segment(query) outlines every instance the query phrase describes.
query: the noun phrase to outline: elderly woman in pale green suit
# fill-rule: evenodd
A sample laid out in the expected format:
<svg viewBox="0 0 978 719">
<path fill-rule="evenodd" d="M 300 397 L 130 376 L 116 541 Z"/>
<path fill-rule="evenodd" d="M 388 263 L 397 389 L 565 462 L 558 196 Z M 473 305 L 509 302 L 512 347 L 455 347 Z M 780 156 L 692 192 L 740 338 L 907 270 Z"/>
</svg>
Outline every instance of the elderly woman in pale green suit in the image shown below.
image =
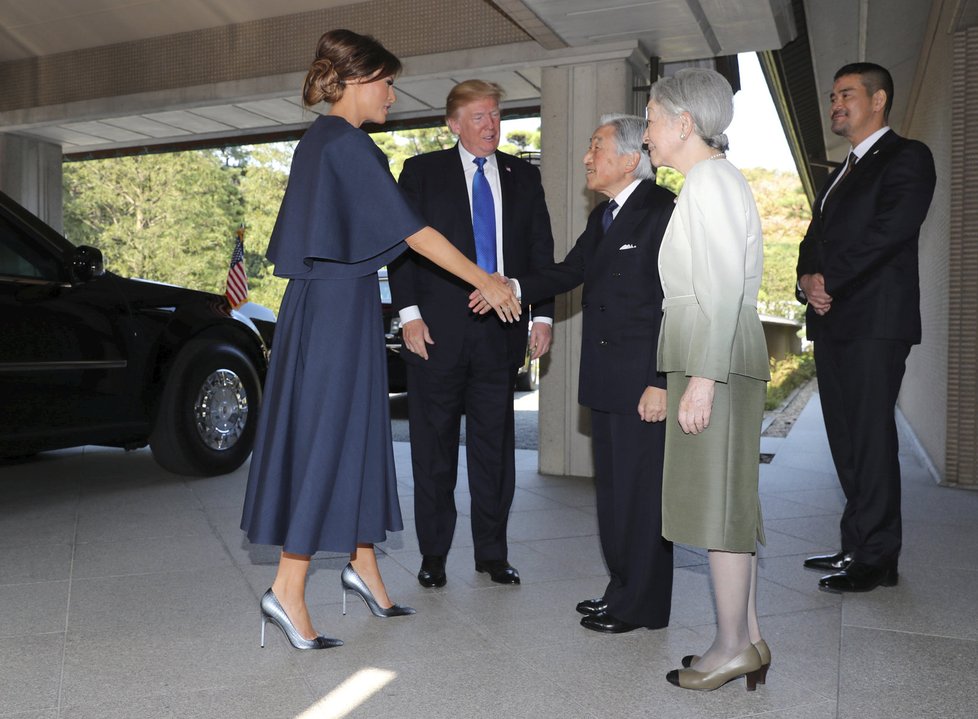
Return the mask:
<svg viewBox="0 0 978 719">
<path fill-rule="evenodd" d="M 758 489 L 760 427 L 769 372 L 766 344 L 755 305 L 762 275 L 762 242 L 759 218 L 750 188 L 741 173 L 724 158 L 728 140 L 723 133 L 733 117 L 732 91 L 726 80 L 713 70 L 687 69 L 656 82 L 651 89 L 646 137 L 653 165 L 673 167 L 686 178 L 661 246 L 658 264 L 665 297 L 659 343 L 658 369 L 667 373 L 669 405 L 663 480 L 663 535 L 674 542 L 708 548 L 716 604 L 717 632 L 713 643 L 702 656 L 684 656 L 683 668 L 669 673 L 667 680 L 682 688 L 710 690 L 746 674 L 748 691 L 764 680 L 771 653 L 760 635 L 756 612 L 756 543 L 764 540 Z"/>
</svg>

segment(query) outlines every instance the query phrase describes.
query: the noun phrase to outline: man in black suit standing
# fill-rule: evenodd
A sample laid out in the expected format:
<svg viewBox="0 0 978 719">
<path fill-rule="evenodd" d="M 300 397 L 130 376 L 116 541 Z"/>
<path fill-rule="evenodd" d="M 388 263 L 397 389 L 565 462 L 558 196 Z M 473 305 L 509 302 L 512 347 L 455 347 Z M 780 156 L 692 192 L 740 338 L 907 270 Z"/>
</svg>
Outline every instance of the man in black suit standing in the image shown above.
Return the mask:
<svg viewBox="0 0 978 719">
<path fill-rule="evenodd" d="M 446 584 L 445 561 L 452 542 L 457 514 L 453 495 L 457 479 L 460 419 L 466 414 L 466 449 L 476 570 L 503 584 L 520 584 L 519 573 L 508 563 L 507 522 L 515 490 L 513 389 L 518 368 L 524 363 L 527 345 L 527 314 L 519 322 L 505 325 L 492 316 L 471 314 L 467 305 L 471 288 L 413 252 L 406 252 L 390 268 L 389 275 L 394 307 L 400 311 L 407 369 L 410 435 L 415 492 L 415 522 L 423 562 L 417 578 L 423 587 L 437 587 Z M 456 147 L 407 159 L 398 183 L 425 220 L 488 272 L 521 274 L 553 262 L 553 239 L 539 171 L 528 163 L 499 151 L 501 87 L 476 79 L 456 84 L 447 97 L 446 122 L 459 141 Z M 552 297 L 535 302 L 529 338 L 532 358 L 538 358 L 550 348 L 553 305 Z"/>
<path fill-rule="evenodd" d="M 596 498 L 601 547 L 611 578 L 602 596 L 578 603 L 582 626 L 602 633 L 622 633 L 642 627 L 653 629 L 667 626 L 670 617 L 673 568 L 672 545 L 661 537 L 661 496 L 666 407 L 666 377 L 657 372 L 656 353 L 663 295 L 658 273 L 658 249 L 674 207 L 675 195 L 655 184 L 655 170 L 641 150 L 646 123 L 642 118 L 623 115 L 605 115 L 594 132 L 584 159 L 587 187 L 610 198 L 591 211 L 586 228 L 563 262 L 514 278 L 514 288 L 524 301 L 568 291 L 583 283 L 582 307 L 583 319 L 578 401 L 591 409 Z"/>
<path fill-rule="evenodd" d="M 835 75 L 830 105 L 831 130 L 852 144 L 846 163 L 835 171 L 815 200 L 811 224 L 799 250 L 797 299 L 806 304 L 807 337 L 814 342 L 819 391 L 829 444 L 846 503 L 841 520 L 841 550 L 835 553 L 807 558 L 805 567 L 832 572 L 819 580 L 820 589 L 838 592 L 864 591 L 897 584 L 902 532 L 899 460 L 895 408 L 911 345 L 921 342 L 917 241 L 936 186 L 933 158 L 925 144 L 899 136 L 886 125 L 893 98 L 893 82 L 888 70 L 870 62 L 844 65 Z"/>
</svg>

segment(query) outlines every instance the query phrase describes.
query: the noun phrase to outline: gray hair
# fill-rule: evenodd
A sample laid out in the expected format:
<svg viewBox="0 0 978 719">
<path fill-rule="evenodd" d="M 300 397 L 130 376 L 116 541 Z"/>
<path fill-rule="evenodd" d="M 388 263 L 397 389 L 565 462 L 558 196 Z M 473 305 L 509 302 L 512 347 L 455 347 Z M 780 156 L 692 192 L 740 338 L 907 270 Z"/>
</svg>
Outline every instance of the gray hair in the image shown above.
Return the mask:
<svg viewBox="0 0 978 719">
<path fill-rule="evenodd" d="M 724 132 L 733 120 L 733 93 L 729 83 L 718 71 L 702 68 L 685 68 L 676 72 L 673 76 L 660 79 L 653 84 L 650 90 L 650 100 L 663 108 L 666 112 L 675 116 L 688 112 L 692 117 L 695 131 L 709 146 L 721 151 L 726 151 L 730 145 Z"/>
<path fill-rule="evenodd" d="M 643 140 L 646 124 L 645 120 L 640 117 L 618 113 L 601 115 L 599 127 L 609 126 L 614 129 L 616 146 L 619 156 L 639 153 L 640 159 L 632 173 L 633 178 L 641 180 L 652 179 L 656 176 L 656 172 L 643 149 Z"/>
</svg>

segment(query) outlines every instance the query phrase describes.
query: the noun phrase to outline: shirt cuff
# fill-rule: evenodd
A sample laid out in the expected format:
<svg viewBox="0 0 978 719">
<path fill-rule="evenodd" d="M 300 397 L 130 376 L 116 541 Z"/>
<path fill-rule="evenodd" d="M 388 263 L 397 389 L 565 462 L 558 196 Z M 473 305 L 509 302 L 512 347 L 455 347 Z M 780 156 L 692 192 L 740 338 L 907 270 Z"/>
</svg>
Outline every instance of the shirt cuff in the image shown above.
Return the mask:
<svg viewBox="0 0 978 719">
<path fill-rule="evenodd" d="M 531 319 L 533 323 L 538 323 L 545 324 L 549 326 L 553 326 L 553 318 L 544 316 L 535 316 Z"/>
<path fill-rule="evenodd" d="M 521 286 L 517 278 L 510 278 L 509 279 L 513 284 L 515 288 L 514 292 L 516 296 L 517 300 L 521 300 L 522 298 Z"/>
<path fill-rule="evenodd" d="M 420 309 L 417 305 L 414 305 L 403 308 L 398 311 L 402 326 L 408 322 L 415 320 L 422 319 Z"/>
</svg>

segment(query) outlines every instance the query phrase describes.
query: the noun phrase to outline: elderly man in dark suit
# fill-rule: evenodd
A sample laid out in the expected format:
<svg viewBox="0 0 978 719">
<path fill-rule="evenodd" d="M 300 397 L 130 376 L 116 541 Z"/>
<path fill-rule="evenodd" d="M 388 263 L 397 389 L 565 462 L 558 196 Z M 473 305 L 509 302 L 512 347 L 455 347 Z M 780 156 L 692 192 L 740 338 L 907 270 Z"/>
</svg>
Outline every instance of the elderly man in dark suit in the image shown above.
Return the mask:
<svg viewBox="0 0 978 719">
<path fill-rule="evenodd" d="M 454 496 L 457 474 L 461 414 L 466 414 L 466 447 L 476 571 L 485 572 L 497 583 L 520 584 L 519 572 L 508 562 L 507 523 L 515 488 L 513 389 L 518 368 L 524 363 L 527 345 L 527 312 L 518 323 L 505 325 L 495 317 L 472 314 L 466 306 L 471 288 L 413 252 L 406 252 L 389 270 L 393 303 L 401 315 L 407 371 L 410 433 L 415 493 L 415 524 L 423 559 L 417 580 L 427 588 L 446 584 L 445 560 L 452 542 L 457 516 Z M 460 140 L 454 148 L 407 159 L 398 183 L 424 219 L 486 271 L 519 274 L 553 263 L 553 239 L 539 171 L 528 163 L 499 151 L 501 87 L 476 79 L 456 84 L 447 98 L 446 122 Z M 532 307 L 533 321 L 529 334 L 532 358 L 538 358 L 550 348 L 553 300 L 542 296 Z"/>
<path fill-rule="evenodd" d="M 925 144 L 900 137 L 886 125 L 893 98 L 893 81 L 887 69 L 869 62 L 846 65 L 837 72 L 830 98 L 831 130 L 852 144 L 846 163 L 834 172 L 814 202 L 812 221 L 799 249 L 797 298 L 806 304 L 807 337 L 814 341 L 819 390 L 829 444 L 846 503 L 841 520 L 841 548 L 837 553 L 807 558 L 805 567 L 832 573 L 822 577 L 819 588 L 837 592 L 867 591 L 897 584 L 901 533 L 900 473 L 895 408 L 911 346 L 921 341 L 917 241 L 936 186 L 933 158 Z"/>
<path fill-rule="evenodd" d="M 611 578 L 602 596 L 578 603 L 582 626 L 602 633 L 622 633 L 642 627 L 653 629 L 667 626 L 670 617 L 673 568 L 672 545 L 661 537 L 661 491 L 666 408 L 666 378 L 657 372 L 656 353 L 663 295 L 657 268 L 658 249 L 673 210 L 675 195 L 655 184 L 655 172 L 642 148 L 645 120 L 625 115 L 605 115 L 594 132 L 584 159 L 587 187 L 610 198 L 592 210 L 585 230 L 563 262 L 514 278 L 514 288 L 524 302 L 570 290 L 584 282 L 582 301 L 583 323 L 578 402 L 591 409 L 596 497 L 601 547 Z"/>
</svg>

